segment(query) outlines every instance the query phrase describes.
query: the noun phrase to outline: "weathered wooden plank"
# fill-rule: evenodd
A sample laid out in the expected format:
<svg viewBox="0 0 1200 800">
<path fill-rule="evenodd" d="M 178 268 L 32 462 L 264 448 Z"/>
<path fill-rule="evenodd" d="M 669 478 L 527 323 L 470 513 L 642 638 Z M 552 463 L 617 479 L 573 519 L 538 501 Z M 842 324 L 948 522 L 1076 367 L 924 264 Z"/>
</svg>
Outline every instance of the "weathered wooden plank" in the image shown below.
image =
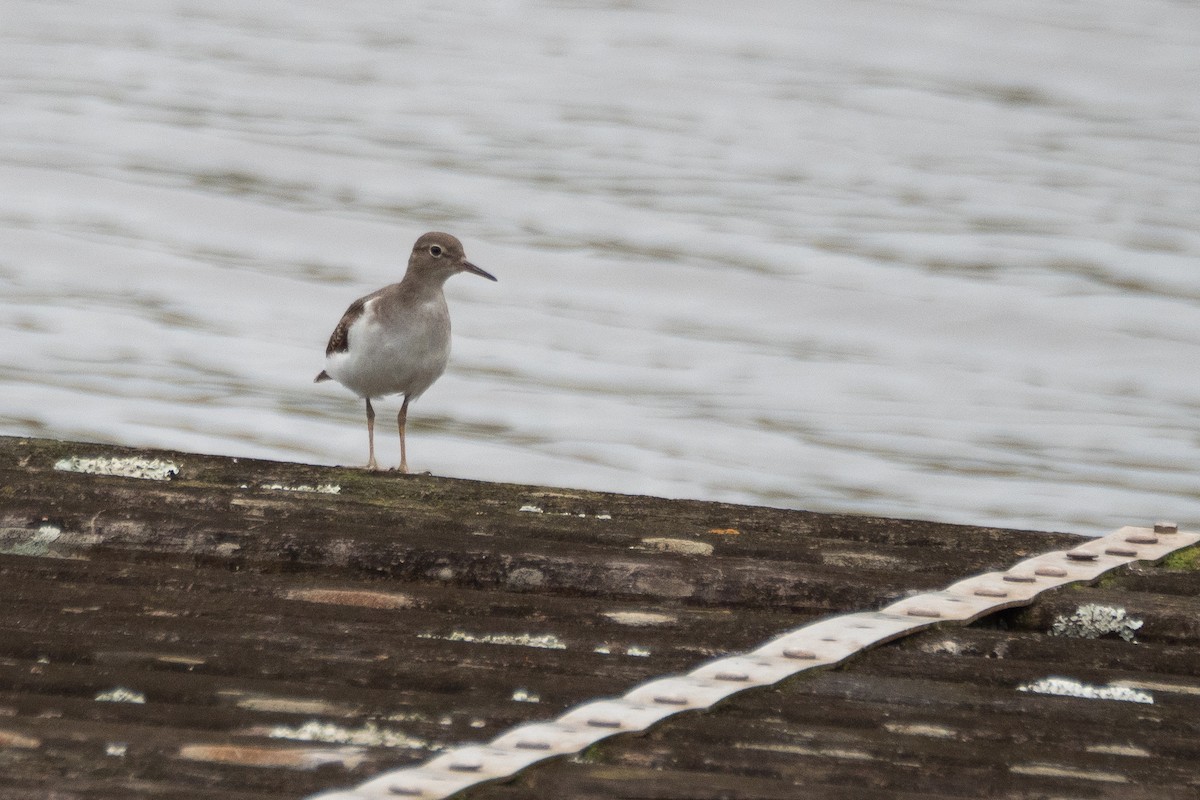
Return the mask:
<svg viewBox="0 0 1200 800">
<path fill-rule="evenodd" d="M 865 609 L 1048 549 L 1072 546 L 1078 537 L 473 482 L 0 437 L 0 770 L 0 800 L 54 792 L 63 797 L 294 797 L 353 783 L 458 743 L 483 740 L 514 724 L 548 718 L 569 706 L 764 640 L 825 613 Z M 832 670 L 734 700 L 711 714 L 685 716 L 646 735 L 608 742 L 577 760 L 539 766 L 511 784 L 477 789 L 479 797 L 974 797 L 980 785 L 995 786 L 997 796 L 1140 797 L 1130 784 L 1110 784 L 1054 768 L 1132 777 L 1170 798 L 1175 788 L 1197 786 L 1186 719 L 1195 717 L 1194 696 L 1172 691 L 1152 707 L 1017 694 L 1015 684 L 1075 668 L 1083 681 L 1151 679 L 1184 687 L 1196 682 L 1196 573 L 1147 568 L 1086 591 L 1061 593 L 1004 619 L 1012 630 L 932 631 Z M 1048 625 L 1093 597 L 1147 616 L 1137 644 L 1046 637 Z M 70 456 L 138 456 L 173 460 L 179 477 L 162 482 L 56 471 L 54 462 Z M 1106 725 L 1152 754 L 1128 756 L 1078 747 Z M 119 687 L 138 693 L 145 703 L 97 701 Z M 352 741 L 299 742 L 300 734 Z M 337 485 L 339 494 L 295 490 Z"/>
</svg>

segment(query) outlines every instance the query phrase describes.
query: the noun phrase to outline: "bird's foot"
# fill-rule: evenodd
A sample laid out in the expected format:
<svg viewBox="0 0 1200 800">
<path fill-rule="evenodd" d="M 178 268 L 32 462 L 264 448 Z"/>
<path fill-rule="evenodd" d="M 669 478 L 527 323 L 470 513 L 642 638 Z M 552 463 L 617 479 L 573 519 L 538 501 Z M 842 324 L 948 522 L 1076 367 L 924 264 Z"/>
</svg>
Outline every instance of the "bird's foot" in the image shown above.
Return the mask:
<svg viewBox="0 0 1200 800">
<path fill-rule="evenodd" d="M 371 458 L 365 468 L 366 470 L 371 471 L 378 471 L 379 469 L 378 465 L 374 458 Z"/>
</svg>

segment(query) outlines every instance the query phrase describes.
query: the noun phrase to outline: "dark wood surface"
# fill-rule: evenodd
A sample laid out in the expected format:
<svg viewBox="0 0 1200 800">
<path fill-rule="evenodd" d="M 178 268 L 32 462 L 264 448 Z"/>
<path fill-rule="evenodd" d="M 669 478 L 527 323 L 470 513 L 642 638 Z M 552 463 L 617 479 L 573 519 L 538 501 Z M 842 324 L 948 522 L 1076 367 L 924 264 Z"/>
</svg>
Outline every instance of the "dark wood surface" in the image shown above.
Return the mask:
<svg viewBox="0 0 1200 800">
<path fill-rule="evenodd" d="M 381 771 L 422 761 L 446 746 L 489 739 L 515 724 L 552 717 L 569 707 L 749 646 L 824 615 L 866 609 L 1079 540 L 1076 536 L 628 496 L 28 439 L 0 437 L 0 798 L 295 798 L 360 782 Z M 1138 566 L 1091 587 L 1065 589 L 967 628 L 941 627 L 886 645 L 836 668 L 737 696 L 711 712 L 682 715 L 642 735 L 610 739 L 577 758 L 547 762 L 511 781 L 472 790 L 477 798 L 1196 797 L 1200 781 L 1200 576 L 1185 553 L 1166 566 Z M 1121 607 L 1145 622 L 1133 644 L 1114 636 L 1089 641 L 1047 635 L 1053 620 L 1088 602 Z M 1154 704 L 1051 697 L 1016 691 L 1019 685 L 1057 674 L 1099 686 L 1122 680 L 1153 687 Z M 56 471 L 55 461 L 70 457 L 140 456 L 173 460 L 181 471 L 164 482 Z M 304 729 L 349 742 L 309 742 L 271 736 Z M 338 495 L 269 487 L 340 486 Z M 116 689 L 145 702 L 106 702 Z"/>
</svg>

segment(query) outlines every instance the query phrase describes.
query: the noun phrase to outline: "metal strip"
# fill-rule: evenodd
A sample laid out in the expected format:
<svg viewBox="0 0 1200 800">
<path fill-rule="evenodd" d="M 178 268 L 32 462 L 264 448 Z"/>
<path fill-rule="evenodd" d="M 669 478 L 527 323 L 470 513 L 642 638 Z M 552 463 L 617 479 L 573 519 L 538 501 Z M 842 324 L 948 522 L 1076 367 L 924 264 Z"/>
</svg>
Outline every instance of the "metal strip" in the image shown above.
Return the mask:
<svg viewBox="0 0 1200 800">
<path fill-rule="evenodd" d="M 1039 593 L 1073 582 L 1093 580 L 1105 572 L 1138 560 L 1158 560 L 1179 549 L 1200 542 L 1200 533 L 1179 532 L 1175 523 L 1160 522 L 1152 528 L 1125 527 L 1068 551 L 1053 551 L 1021 561 L 1004 572 L 991 572 L 968 578 L 939 591 L 908 597 L 875 612 L 858 612 L 821 620 L 777 636 L 754 650 L 711 661 L 683 675 L 663 677 L 638 685 L 621 697 L 591 701 L 568 710 L 555 720 L 522 725 L 500 735 L 487 744 L 458 746 L 420 765 L 391 771 L 351 789 L 315 794 L 310 800 L 377 800 L 400 798 L 440 800 L 479 783 L 509 777 L 539 761 L 557 756 L 576 754 L 609 735 L 644 730 L 670 715 L 709 707 L 732 694 L 754 687 L 768 686 L 806 670 L 836 664 L 868 648 L 943 622 L 965 623 L 1002 609 L 1029 604 Z"/>
</svg>

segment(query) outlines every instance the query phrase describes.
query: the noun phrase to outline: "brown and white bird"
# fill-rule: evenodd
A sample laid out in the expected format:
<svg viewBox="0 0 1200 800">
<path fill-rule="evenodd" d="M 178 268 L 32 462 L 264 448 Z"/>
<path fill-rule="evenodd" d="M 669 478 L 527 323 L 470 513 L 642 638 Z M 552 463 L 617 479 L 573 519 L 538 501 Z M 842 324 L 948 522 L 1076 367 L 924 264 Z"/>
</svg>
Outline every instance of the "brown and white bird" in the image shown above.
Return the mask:
<svg viewBox="0 0 1200 800">
<path fill-rule="evenodd" d="M 335 380 L 365 400 L 369 445 L 368 469 L 378 469 L 374 449 L 374 412 L 371 400 L 394 394 L 405 396 L 398 417 L 401 456 L 400 472 L 408 472 L 405 442 L 405 427 L 408 404 L 427 390 L 445 370 L 451 350 L 451 324 L 443 289 L 445 281 L 454 274 L 467 271 L 496 282 L 496 277 L 467 261 L 460 241 L 450 234 L 430 231 L 416 241 L 403 279 L 352 302 L 334 330 L 326 348 L 326 367 L 316 376 L 315 381 Z"/>
</svg>

